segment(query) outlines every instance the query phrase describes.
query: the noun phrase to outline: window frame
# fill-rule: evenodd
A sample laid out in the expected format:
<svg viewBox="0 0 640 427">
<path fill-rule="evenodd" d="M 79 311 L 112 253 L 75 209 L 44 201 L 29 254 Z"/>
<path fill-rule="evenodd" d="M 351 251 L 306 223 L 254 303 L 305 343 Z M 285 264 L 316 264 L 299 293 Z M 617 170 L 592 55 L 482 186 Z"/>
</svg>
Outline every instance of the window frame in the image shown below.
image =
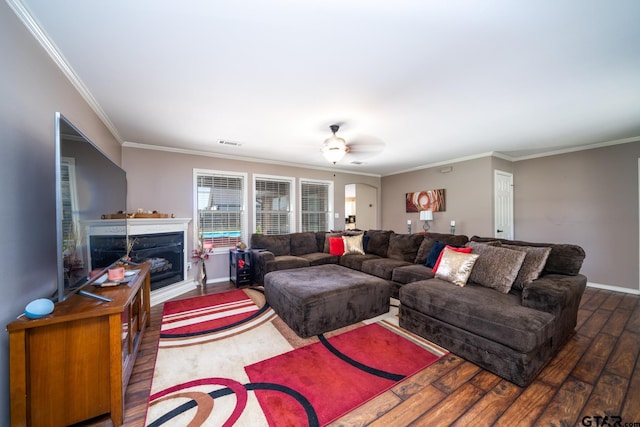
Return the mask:
<svg viewBox="0 0 640 427">
<path fill-rule="evenodd" d="M 207 169 L 193 168 L 193 210 L 194 214 L 193 235 L 194 249 L 198 247 L 200 231 L 200 217 L 198 207 L 198 176 L 206 176 L 232 178 L 240 178 L 242 181 L 242 192 L 241 201 L 242 205 L 240 211 L 240 222 L 241 226 L 240 235 L 240 241 L 247 242 L 248 232 L 249 227 L 248 222 L 247 208 L 248 204 L 248 174 L 244 172 L 227 171 Z M 223 246 L 219 247 L 213 247 L 213 255 L 226 253 L 235 246 Z"/>
<path fill-rule="evenodd" d="M 297 231 L 295 214 L 296 210 L 296 179 L 295 177 L 264 174 L 253 174 L 253 229 L 253 233 L 257 233 L 257 227 L 258 213 L 260 212 L 257 208 L 257 190 L 256 186 L 259 181 L 272 181 L 287 182 L 289 185 L 289 220 L 290 228 L 287 233 L 293 233 Z"/>
<path fill-rule="evenodd" d="M 327 212 L 326 210 L 327 218 L 327 230 L 319 230 L 322 231 L 331 231 L 334 227 L 335 212 L 334 201 L 334 181 L 330 180 L 325 180 L 305 178 L 299 178 L 299 189 L 300 199 L 299 201 L 300 209 L 298 213 L 298 221 L 300 225 L 300 231 L 309 231 L 304 229 L 303 214 L 303 205 L 302 198 L 304 195 L 303 188 L 303 184 L 327 185 Z"/>
</svg>

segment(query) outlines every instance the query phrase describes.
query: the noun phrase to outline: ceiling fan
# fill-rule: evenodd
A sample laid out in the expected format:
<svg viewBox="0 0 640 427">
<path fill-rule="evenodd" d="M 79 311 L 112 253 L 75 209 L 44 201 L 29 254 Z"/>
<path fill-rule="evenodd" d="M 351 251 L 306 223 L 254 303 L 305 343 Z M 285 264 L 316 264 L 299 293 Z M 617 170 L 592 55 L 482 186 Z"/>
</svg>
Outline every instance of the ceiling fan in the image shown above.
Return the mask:
<svg viewBox="0 0 640 427">
<path fill-rule="evenodd" d="M 334 124 L 330 126 L 330 128 L 333 134 L 331 137 L 325 140 L 322 150 L 323 155 L 326 159 L 334 164 L 334 165 L 343 158 L 345 154 L 349 152 L 350 150 L 346 143 L 344 139 L 337 136 L 336 134 L 340 127 L 338 124 Z"/>
<path fill-rule="evenodd" d="M 333 136 L 326 139 L 321 150 L 325 159 L 334 164 L 340 162 L 345 156 L 349 158 L 349 164 L 358 165 L 365 163 L 363 161 L 379 154 L 383 151 L 386 144 L 378 138 L 368 135 L 364 135 L 360 134 L 354 135 L 355 140 L 351 141 L 347 144 L 346 139 L 336 136 L 337 132 L 344 123 L 336 123 L 329 126 Z"/>
</svg>

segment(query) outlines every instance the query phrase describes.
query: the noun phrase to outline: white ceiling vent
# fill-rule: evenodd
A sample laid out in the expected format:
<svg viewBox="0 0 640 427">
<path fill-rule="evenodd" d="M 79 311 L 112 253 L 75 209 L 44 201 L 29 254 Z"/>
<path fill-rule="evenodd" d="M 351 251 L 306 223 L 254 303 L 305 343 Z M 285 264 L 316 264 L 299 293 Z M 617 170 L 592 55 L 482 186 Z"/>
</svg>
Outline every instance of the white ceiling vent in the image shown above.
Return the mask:
<svg viewBox="0 0 640 427">
<path fill-rule="evenodd" d="M 222 145 L 239 147 L 243 145 L 242 144 L 238 142 L 229 141 L 225 140 L 218 140 L 218 143 Z"/>
</svg>

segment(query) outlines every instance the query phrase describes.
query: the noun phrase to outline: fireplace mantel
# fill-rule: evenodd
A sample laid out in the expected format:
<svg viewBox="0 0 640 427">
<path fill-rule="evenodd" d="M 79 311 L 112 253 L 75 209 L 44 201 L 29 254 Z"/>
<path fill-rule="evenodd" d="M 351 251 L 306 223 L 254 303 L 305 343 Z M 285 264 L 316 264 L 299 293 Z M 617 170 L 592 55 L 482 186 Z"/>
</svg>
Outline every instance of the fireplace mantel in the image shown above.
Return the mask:
<svg viewBox="0 0 640 427">
<path fill-rule="evenodd" d="M 122 219 L 113 219 L 86 221 L 85 223 L 86 236 L 97 235 L 123 235 L 127 234 L 132 235 L 150 234 L 170 232 L 183 231 L 186 233 L 191 218 L 132 218 L 126 220 L 126 227 Z"/>
</svg>

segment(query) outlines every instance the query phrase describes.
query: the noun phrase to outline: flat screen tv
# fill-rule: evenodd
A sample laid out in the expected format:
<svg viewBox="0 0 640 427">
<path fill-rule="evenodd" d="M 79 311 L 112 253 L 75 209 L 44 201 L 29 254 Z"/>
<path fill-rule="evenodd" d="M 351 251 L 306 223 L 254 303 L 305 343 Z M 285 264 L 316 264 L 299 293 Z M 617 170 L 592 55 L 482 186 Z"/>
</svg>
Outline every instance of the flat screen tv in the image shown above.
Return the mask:
<svg viewBox="0 0 640 427">
<path fill-rule="evenodd" d="M 87 222 L 100 219 L 107 215 L 122 213 L 122 218 L 110 224 L 114 227 L 122 227 L 123 235 L 121 252 L 116 255 L 123 258 L 127 253 L 126 234 L 126 209 L 127 187 L 126 172 L 110 159 L 81 132 L 60 113 L 56 113 L 55 120 L 56 143 L 55 150 L 56 173 L 57 261 L 57 301 L 63 301 L 76 292 L 87 294 L 82 288 L 102 276 L 110 265 L 91 265 L 90 258 L 89 236 L 87 234 Z"/>
</svg>

